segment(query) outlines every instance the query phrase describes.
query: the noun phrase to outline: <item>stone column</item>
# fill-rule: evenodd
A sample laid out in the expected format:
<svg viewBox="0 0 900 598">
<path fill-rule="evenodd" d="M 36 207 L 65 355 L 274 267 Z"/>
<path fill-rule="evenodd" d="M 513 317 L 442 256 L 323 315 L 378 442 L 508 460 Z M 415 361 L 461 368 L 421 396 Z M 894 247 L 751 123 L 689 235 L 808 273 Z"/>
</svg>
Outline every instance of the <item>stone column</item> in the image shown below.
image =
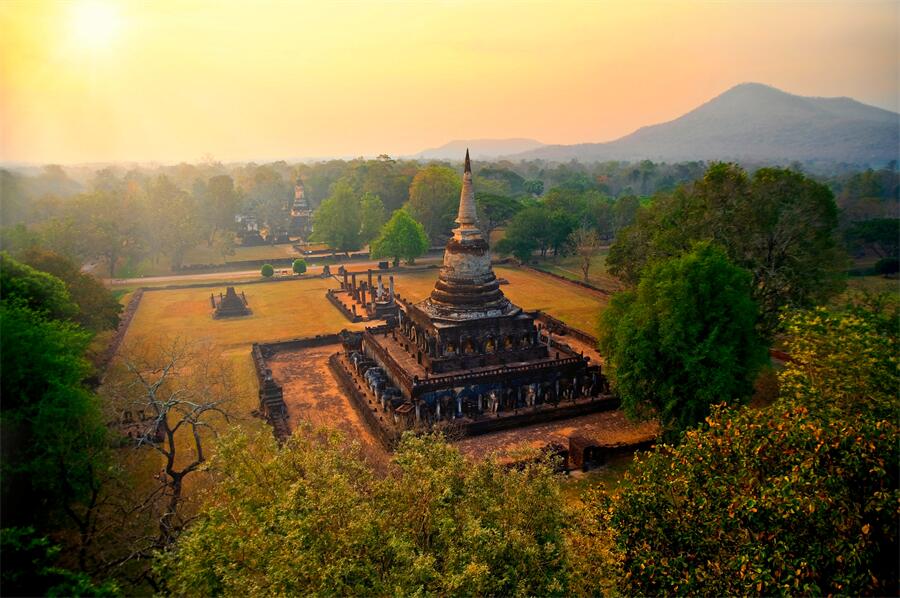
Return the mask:
<svg viewBox="0 0 900 598">
<path fill-rule="evenodd" d="M 365 308 L 367 304 L 366 301 L 366 290 L 364 287 L 360 292 L 360 301 L 362 304 L 364 308 Z"/>
<path fill-rule="evenodd" d="M 393 275 L 389 275 L 389 287 L 390 299 L 393 303 L 395 297 L 394 286 L 394 277 Z"/>
<path fill-rule="evenodd" d="M 372 270 L 368 268 L 367 272 L 367 276 L 368 284 L 367 288 L 371 291 L 373 287 Z"/>
<path fill-rule="evenodd" d="M 355 300 L 358 296 L 357 289 L 356 274 L 357 273 L 351 273 L 351 295 Z"/>
<path fill-rule="evenodd" d="M 348 274 L 345 268 L 343 271 L 343 281 L 341 285 L 341 289 L 343 290 L 347 290 L 348 282 Z"/>
<path fill-rule="evenodd" d="M 461 396 L 457 396 L 456 398 L 457 408 L 453 418 L 460 417 L 462 413 L 462 403 Z"/>
<path fill-rule="evenodd" d="M 417 401 L 415 404 L 415 420 L 416 424 L 420 424 L 420 403 Z"/>
</svg>

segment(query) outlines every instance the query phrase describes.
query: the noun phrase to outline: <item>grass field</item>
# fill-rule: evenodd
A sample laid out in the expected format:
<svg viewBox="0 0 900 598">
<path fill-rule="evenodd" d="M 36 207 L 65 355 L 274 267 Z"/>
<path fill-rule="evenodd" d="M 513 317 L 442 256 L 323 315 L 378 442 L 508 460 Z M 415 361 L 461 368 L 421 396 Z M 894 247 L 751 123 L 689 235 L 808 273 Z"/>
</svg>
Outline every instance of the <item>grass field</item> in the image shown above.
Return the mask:
<svg viewBox="0 0 900 598">
<path fill-rule="evenodd" d="M 255 400 L 256 385 L 250 365 L 250 347 L 253 342 L 270 341 L 338 332 L 343 329 L 363 329 L 364 323 L 350 324 L 325 297 L 326 288 L 337 286 L 332 279 L 309 278 L 289 281 L 237 286 L 238 292 L 245 292 L 253 315 L 243 318 L 215 320 L 211 317 L 210 294 L 224 292 L 226 286 L 152 291 L 145 293 L 127 334 L 126 342 L 141 336 L 181 336 L 194 340 L 211 342 L 221 350 L 224 358 L 232 360 L 243 373 L 239 391 Z M 501 288 L 512 301 L 526 309 L 541 309 L 576 327 L 590 332 L 594 330 L 597 315 L 606 304 L 606 296 L 531 271 L 500 266 L 496 268 L 497 275 L 511 282 Z M 395 277 L 396 289 L 406 298 L 417 301 L 429 296 L 438 272 L 437 268 L 398 273 Z"/>
<path fill-rule="evenodd" d="M 614 277 L 608 274 L 606 267 L 606 259 L 608 255 L 608 248 L 603 248 L 591 261 L 588 279 L 589 284 L 609 292 L 615 292 L 622 289 L 621 283 Z M 549 258 L 542 262 L 535 264 L 536 268 L 556 274 L 572 280 L 582 281 L 583 277 L 581 269 L 581 262 L 579 256 L 567 256 L 556 258 Z"/>
<path fill-rule="evenodd" d="M 325 297 L 326 289 L 337 285 L 333 279 L 310 278 L 287 281 L 237 286 L 238 292 L 245 291 L 252 312 L 251 316 L 227 320 L 214 320 L 211 316 L 210 293 L 224 292 L 226 286 L 152 291 L 144 293 L 140 306 L 130 326 L 123 346 L 140 342 L 140 338 L 154 338 L 177 335 L 187 339 L 212 343 L 216 357 L 232 365 L 233 385 L 232 401 L 228 409 L 235 418 L 230 421 L 252 434 L 259 431 L 269 433 L 263 420 L 250 416 L 257 407 L 257 383 L 250 351 L 253 342 L 278 340 L 338 332 L 344 328 L 361 330 L 367 323 L 351 324 Z M 604 306 L 606 298 L 601 294 L 531 271 L 497 266 L 495 273 L 511 282 L 502 288 L 509 298 L 526 309 L 544 309 L 574 326 L 591 331 L 597 315 Z M 395 274 L 396 289 L 411 301 L 428 297 L 438 273 L 438 269 L 423 269 Z M 128 461 L 127 467 L 141 487 L 152 488 L 162 460 L 156 452 L 135 451 L 122 454 Z M 191 494 L 206 481 L 206 476 L 192 477 L 185 483 Z M 180 437 L 182 450 L 189 444 L 186 429 Z M 123 293 L 119 300 L 126 304 L 131 293 Z M 221 422 L 216 428 L 221 432 L 227 427 Z M 189 450 L 179 461 L 191 456 Z M 204 438 L 213 439 L 204 432 Z"/>
</svg>

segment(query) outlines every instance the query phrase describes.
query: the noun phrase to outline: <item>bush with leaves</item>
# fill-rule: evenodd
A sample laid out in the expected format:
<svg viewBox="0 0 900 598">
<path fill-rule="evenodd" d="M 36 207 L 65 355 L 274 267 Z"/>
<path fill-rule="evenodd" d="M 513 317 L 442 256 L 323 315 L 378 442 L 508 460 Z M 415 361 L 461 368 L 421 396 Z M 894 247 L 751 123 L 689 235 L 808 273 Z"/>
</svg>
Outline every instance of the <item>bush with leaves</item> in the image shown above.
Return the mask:
<svg viewBox="0 0 900 598">
<path fill-rule="evenodd" d="M 261 275 L 266 278 L 271 278 L 274 274 L 274 267 L 270 264 L 264 264 L 261 269 Z"/>
<path fill-rule="evenodd" d="M 357 449 L 336 433 L 301 428 L 279 450 L 270 434 L 252 439 L 237 434 L 222 444 L 211 466 L 221 476 L 201 517 L 160 562 L 160 577 L 169 581 L 168 590 L 176 594 L 407 595 L 548 595 L 591 594 L 615 576 L 615 560 L 606 560 L 611 542 L 597 527 L 597 519 L 571 530 L 582 518 L 569 518 L 552 465 L 540 460 L 518 469 L 506 469 L 489 460 L 476 464 L 466 461 L 457 450 L 435 436 L 405 436 L 385 477 L 376 476 Z"/>
<path fill-rule="evenodd" d="M 787 317 L 786 349 L 791 358 L 779 376 L 783 397 L 764 409 L 715 407 L 705 429 L 688 431 L 679 446 L 661 445 L 639 463 L 619 494 L 602 501 L 598 511 L 615 535 L 624 560 L 627 593 L 646 595 L 685 594 L 723 595 L 826 594 L 853 595 L 892 595 L 898 587 L 898 529 L 900 430 L 896 415 L 900 412 L 896 310 L 877 315 L 853 308 L 840 314 L 820 309 Z"/>
<path fill-rule="evenodd" d="M 671 436 L 704 420 L 712 404 L 741 402 L 752 394 L 754 379 L 767 357 L 765 348 L 755 330 L 757 310 L 751 295 L 751 278 L 748 272 L 732 264 L 721 250 L 707 243 L 700 243 L 688 255 L 655 264 L 642 279 L 636 291 L 616 294 L 601 319 L 601 349 L 606 357 L 610 379 L 628 414 L 640 417 L 659 417 Z"/>
<path fill-rule="evenodd" d="M 301 258 L 293 260 L 292 267 L 292 271 L 296 274 L 302 274 L 306 272 L 307 268 L 307 264 L 305 260 Z"/>
</svg>

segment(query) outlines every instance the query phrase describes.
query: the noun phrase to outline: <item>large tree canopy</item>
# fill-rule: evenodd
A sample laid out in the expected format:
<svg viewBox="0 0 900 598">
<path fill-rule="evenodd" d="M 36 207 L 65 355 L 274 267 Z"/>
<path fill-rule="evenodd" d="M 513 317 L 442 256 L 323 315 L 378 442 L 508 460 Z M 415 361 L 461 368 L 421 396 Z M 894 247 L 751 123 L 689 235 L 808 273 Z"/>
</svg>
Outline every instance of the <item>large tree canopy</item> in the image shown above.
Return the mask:
<svg viewBox="0 0 900 598">
<path fill-rule="evenodd" d="M 115 328 L 118 324 L 122 306 L 102 283 L 94 277 L 81 271 L 77 264 L 68 258 L 46 250 L 33 248 L 24 252 L 21 256 L 22 261 L 42 272 L 48 273 L 62 281 L 71 299 L 77 305 L 78 313 L 72 318 L 77 322 L 89 330 L 98 331 Z"/>
<path fill-rule="evenodd" d="M 656 264 L 646 272 L 636 290 L 615 295 L 601 322 L 601 348 L 607 359 L 609 376 L 627 411 L 631 415 L 659 417 L 670 432 L 676 433 L 703 421 L 713 403 L 741 401 L 751 395 L 756 374 L 766 358 L 766 351 L 755 329 L 757 309 L 751 295 L 751 275 L 730 263 L 723 251 L 707 243 L 700 243 L 689 254 Z"/>
<path fill-rule="evenodd" d="M 348 181 L 341 180 L 332 185 L 331 194 L 321 204 L 315 213 L 313 227 L 313 239 L 328 244 L 332 250 L 346 252 L 360 249 L 363 243 L 360 233 L 361 225 L 360 200 Z"/>
<path fill-rule="evenodd" d="M 825 300 L 842 287 L 845 258 L 837 239 L 837 210 L 831 190 L 796 171 L 777 168 L 762 168 L 749 177 L 744 170 L 734 164 L 718 163 L 710 167 L 703 178 L 689 187 L 683 187 L 640 210 L 636 223 L 622 231 L 611 248 L 608 260 L 610 271 L 629 283 L 636 284 L 644 271 L 653 261 L 675 256 L 689 249 L 692 243 L 699 240 L 711 240 L 723 247 L 734 263 L 750 271 L 753 277 L 753 292 L 760 309 L 761 330 L 769 335 L 775 328 L 781 308 L 788 306 L 806 307 Z"/>
<path fill-rule="evenodd" d="M 429 241 L 423 226 L 412 218 L 404 208 L 395 212 L 390 220 L 383 228 L 379 236 L 371 245 L 371 257 L 375 259 L 383 257 L 390 257 L 394 259 L 395 265 L 401 258 L 412 264 L 415 258 L 425 253 L 429 247 Z"/>
<path fill-rule="evenodd" d="M 897 547 L 898 462 L 900 458 L 900 431 L 895 414 L 900 410 L 896 311 L 880 315 L 854 309 L 841 313 L 818 309 L 787 318 L 785 343 L 791 359 L 779 376 L 783 397 L 766 408 L 715 409 L 705 429 L 689 431 L 678 447 L 661 445 L 638 466 L 621 491 L 598 508 L 614 532 L 623 555 L 627 594 L 779 595 L 784 594 L 891 595 L 898 585 Z"/>
<path fill-rule="evenodd" d="M 430 239 L 438 239 L 447 235 L 451 230 L 458 205 L 461 187 L 460 176 L 452 169 L 444 166 L 434 165 L 429 165 L 417 173 L 411 184 L 409 194 L 409 203 L 411 214 L 418 222 L 422 223 Z"/>
<path fill-rule="evenodd" d="M 354 447 L 338 434 L 299 429 L 279 450 L 270 434 L 258 438 L 234 437 L 221 446 L 211 465 L 223 474 L 209 495 L 210 501 L 199 519 L 164 559 L 163 575 L 173 593 L 195 595 L 247 593 L 273 595 L 542 595 L 594 594 L 608 578 L 595 533 L 576 526 L 582 521 L 568 512 L 550 463 L 538 461 L 517 469 L 507 469 L 489 460 L 470 463 L 452 446 L 434 437 L 405 436 L 385 477 L 375 475 Z"/>
</svg>

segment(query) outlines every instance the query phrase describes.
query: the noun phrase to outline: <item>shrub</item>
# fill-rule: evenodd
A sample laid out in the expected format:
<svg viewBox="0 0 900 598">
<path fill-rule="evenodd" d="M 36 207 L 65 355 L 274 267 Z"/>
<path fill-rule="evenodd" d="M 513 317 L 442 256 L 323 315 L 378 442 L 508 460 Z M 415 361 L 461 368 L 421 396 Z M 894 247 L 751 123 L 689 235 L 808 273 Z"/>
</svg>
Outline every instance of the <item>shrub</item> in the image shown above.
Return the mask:
<svg viewBox="0 0 900 598">
<path fill-rule="evenodd" d="M 730 410 L 716 406 L 705 430 L 689 430 L 679 447 L 660 445 L 638 468 L 620 495 L 611 499 L 614 509 L 606 511 L 623 553 L 627 594 L 648 595 L 691 594 L 717 595 L 832 594 L 853 595 L 866 594 L 887 595 L 897 588 L 897 530 L 895 522 L 898 493 L 898 424 L 892 420 L 863 417 L 821 417 L 808 408 L 794 403 L 781 402 L 764 409 Z"/>
<path fill-rule="evenodd" d="M 307 269 L 307 265 L 304 259 L 299 258 L 294 260 L 292 266 L 293 272 L 297 274 L 301 274 L 305 273 Z"/>
<path fill-rule="evenodd" d="M 261 269 L 261 275 L 264 277 L 269 278 L 274 275 L 274 267 L 270 264 L 264 264 Z"/>
</svg>

